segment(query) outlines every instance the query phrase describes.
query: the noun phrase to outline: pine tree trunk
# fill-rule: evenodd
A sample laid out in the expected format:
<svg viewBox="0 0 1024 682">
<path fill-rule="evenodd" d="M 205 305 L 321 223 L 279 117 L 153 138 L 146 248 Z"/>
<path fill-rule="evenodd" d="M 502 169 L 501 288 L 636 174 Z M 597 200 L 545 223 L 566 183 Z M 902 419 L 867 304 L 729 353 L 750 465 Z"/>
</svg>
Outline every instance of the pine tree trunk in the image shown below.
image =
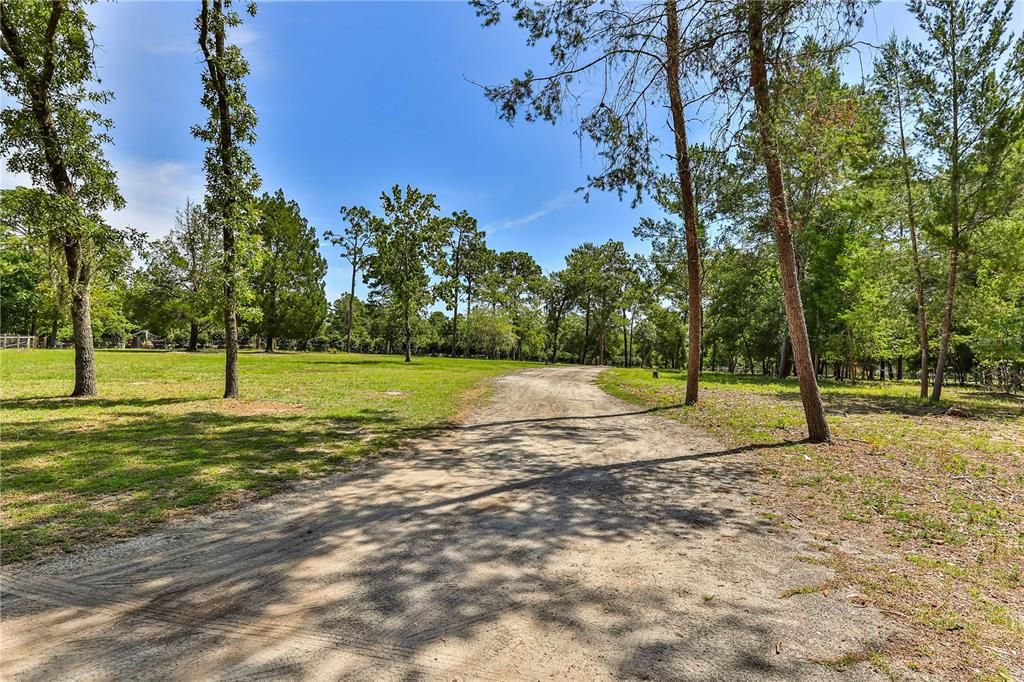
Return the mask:
<svg viewBox="0 0 1024 682">
<path fill-rule="evenodd" d="M 936 366 L 935 380 L 932 388 L 931 401 L 940 401 L 950 342 L 955 295 L 955 291 L 959 254 L 958 248 L 954 245 L 950 252 L 950 260 L 943 320 Z"/>
<path fill-rule="evenodd" d="M 935 402 L 940 401 L 949 349 L 955 300 L 955 291 L 959 258 L 960 240 L 960 204 L 961 174 L 960 117 L 961 95 L 959 87 L 957 51 L 954 47 L 951 53 L 951 86 L 952 96 L 950 102 L 951 124 L 951 137 L 949 142 L 950 174 L 950 202 L 952 210 L 950 216 L 951 242 L 947 287 L 935 378 L 930 399 Z M 948 7 L 951 22 L 953 18 L 953 6 Z"/>
<path fill-rule="evenodd" d="M 770 107 L 764 40 L 764 4 L 752 1 L 749 6 L 749 38 L 751 53 L 751 82 L 755 100 L 756 120 L 761 139 L 780 266 L 788 325 L 810 442 L 831 442 L 831 437 L 811 360 L 809 341 L 798 280 L 796 259 L 782 168 L 775 142 L 774 123 Z"/>
<path fill-rule="evenodd" d="M 456 287 L 452 305 L 453 315 L 452 324 L 451 353 L 449 354 L 454 358 L 457 354 L 457 331 L 458 309 L 458 288 Z"/>
<path fill-rule="evenodd" d="M 896 99 L 902 161 L 904 186 L 906 197 L 908 222 L 912 251 L 912 259 L 915 288 L 921 357 L 920 396 L 924 398 L 928 397 L 928 387 L 929 345 L 923 282 L 919 247 L 917 237 L 916 214 L 913 199 L 909 157 L 903 123 L 902 85 L 897 80 Z"/>
<path fill-rule="evenodd" d="M 698 231 L 686 126 L 685 107 L 680 88 L 680 40 L 676 0 L 666 0 L 667 25 L 665 38 L 667 51 L 666 74 L 674 136 L 677 176 L 680 187 L 680 196 L 683 212 L 686 245 L 689 313 L 688 318 L 688 340 L 687 383 L 684 404 L 691 405 L 697 403 L 701 359 L 702 309 Z"/>
<path fill-rule="evenodd" d="M 472 289 L 471 285 L 467 285 L 467 309 L 466 316 L 467 314 L 466 328 L 464 332 L 465 339 L 463 353 L 463 357 L 468 359 L 470 355 L 469 319 L 471 313 L 472 293 Z"/>
<path fill-rule="evenodd" d="M 352 342 L 353 317 L 354 303 L 354 294 L 356 283 L 357 269 L 357 265 L 354 261 L 352 264 L 352 274 L 350 292 L 350 297 L 348 303 L 347 330 L 346 335 L 346 352 L 351 352 Z"/>
<path fill-rule="evenodd" d="M 590 336 L 590 299 L 588 294 L 585 316 L 585 331 L 583 339 L 583 345 L 580 358 L 580 364 L 585 365 L 587 353 L 589 336 Z"/>
<path fill-rule="evenodd" d="M 623 323 L 623 363 L 624 367 L 629 368 L 630 366 L 630 360 L 628 350 L 628 329 L 627 324 Z"/>
</svg>

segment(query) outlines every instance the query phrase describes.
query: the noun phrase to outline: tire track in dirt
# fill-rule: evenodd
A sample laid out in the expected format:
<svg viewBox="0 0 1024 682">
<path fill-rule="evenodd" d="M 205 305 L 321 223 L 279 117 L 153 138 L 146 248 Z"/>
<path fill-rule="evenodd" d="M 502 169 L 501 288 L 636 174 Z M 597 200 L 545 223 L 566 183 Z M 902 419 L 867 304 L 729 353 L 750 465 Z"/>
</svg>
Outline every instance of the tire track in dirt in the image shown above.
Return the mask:
<svg viewBox="0 0 1024 682">
<path fill-rule="evenodd" d="M 824 581 L 825 569 L 796 560 L 814 547 L 760 519 L 748 499 L 759 490 L 752 461 L 742 449 L 726 450 L 697 432 L 609 397 L 592 384 L 595 368 L 532 369 L 499 379 L 492 401 L 455 429 L 410 442 L 390 455 L 242 510 L 184 524 L 159 534 L 3 572 L 4 613 L 0 628 L 0 676 L 4 679 L 378 679 L 388 677 L 499 679 L 554 677 L 578 679 L 874 679 L 877 673 L 863 663 L 839 672 L 812 662 L 862 650 L 886 637 L 891 626 L 878 614 L 820 594 L 779 599 L 785 588 Z"/>
</svg>

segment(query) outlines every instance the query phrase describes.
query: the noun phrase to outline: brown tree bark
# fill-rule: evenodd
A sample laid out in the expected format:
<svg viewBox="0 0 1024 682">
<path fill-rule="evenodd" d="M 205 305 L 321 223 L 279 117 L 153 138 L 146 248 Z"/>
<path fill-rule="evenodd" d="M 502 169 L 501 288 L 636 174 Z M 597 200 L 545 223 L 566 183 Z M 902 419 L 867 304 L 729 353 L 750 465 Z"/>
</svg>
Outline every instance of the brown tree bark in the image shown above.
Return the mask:
<svg viewBox="0 0 1024 682">
<path fill-rule="evenodd" d="M 71 285 L 71 312 L 75 353 L 75 382 L 71 397 L 88 397 L 97 395 L 93 333 L 91 319 L 91 303 L 88 286 L 91 274 L 91 268 L 83 262 L 84 258 L 81 244 L 76 238 L 65 243 L 65 253 Z"/>
<path fill-rule="evenodd" d="M 456 287 L 452 303 L 453 316 L 452 319 L 452 328 L 451 349 L 450 356 L 454 358 L 457 356 L 457 331 L 458 309 L 458 301 L 459 295 L 458 288 Z"/>
<path fill-rule="evenodd" d="M 685 106 L 680 87 L 680 67 L 681 49 L 676 0 L 666 0 L 667 25 L 665 38 L 667 51 L 666 76 L 674 136 L 677 175 L 680 187 L 680 196 L 683 212 L 687 259 L 688 294 L 689 298 L 687 380 L 684 404 L 691 405 L 697 403 L 701 358 L 702 310 L 699 251 L 696 213 L 686 127 Z"/>
<path fill-rule="evenodd" d="M 37 72 L 23 51 L 20 34 L 0 15 L 0 27 L 4 40 L 4 50 L 18 68 L 22 70 L 30 97 L 30 105 L 36 129 L 39 134 L 49 177 L 56 193 L 76 201 L 76 191 L 69 173 L 55 122 L 49 93 L 55 68 L 54 44 L 59 23 L 66 9 L 66 4 L 63 0 L 50 3 L 50 12 L 45 33 L 43 60 Z M 71 397 L 89 397 L 97 395 L 89 286 L 92 274 L 92 263 L 87 262 L 86 252 L 80 238 L 70 231 L 65 231 L 61 236 L 68 275 L 68 283 L 71 295 L 71 313 L 75 351 L 75 382 Z"/>
<path fill-rule="evenodd" d="M 238 346 L 237 323 L 237 294 L 235 285 L 236 265 L 236 248 L 233 222 L 235 210 L 235 198 L 229 194 L 220 205 L 222 228 L 223 251 L 225 347 L 225 385 L 224 398 L 238 398 L 240 394 L 237 366 Z M 221 171 L 230 185 L 235 173 L 231 151 L 233 146 L 230 114 L 229 93 L 223 66 L 225 55 L 225 33 L 223 21 L 218 21 L 214 28 L 214 54 L 210 53 L 207 41 L 210 25 L 210 0 L 202 0 L 199 41 L 217 97 L 219 132 L 217 151 L 220 158 Z M 213 12 L 219 16 L 223 14 L 222 0 L 213 0 Z"/>
<path fill-rule="evenodd" d="M 405 355 L 404 362 L 411 362 L 411 332 L 410 311 L 407 304 L 404 311 L 405 350 Z"/>
<path fill-rule="evenodd" d="M 471 312 L 472 298 L 473 289 L 471 283 L 467 283 L 467 288 L 466 292 L 467 296 L 467 304 L 466 313 L 467 317 L 465 334 L 466 340 L 464 344 L 463 357 L 468 359 L 470 355 L 469 335 L 468 334 L 469 330 L 468 325 Z"/>
<path fill-rule="evenodd" d="M 198 343 L 199 327 L 196 320 L 190 320 L 190 332 L 187 350 L 189 352 L 197 352 Z"/>
<path fill-rule="evenodd" d="M 916 298 L 919 338 L 921 350 L 921 359 L 920 396 L 925 399 L 928 395 L 929 344 L 922 273 L 917 235 L 916 213 L 913 200 L 910 165 L 903 120 L 903 101 L 901 80 L 896 80 L 896 99 L 900 146 L 909 231 L 912 250 L 912 259 Z"/>
<path fill-rule="evenodd" d="M 951 336 L 960 245 L 960 199 L 961 181 L 960 114 L 959 75 L 957 53 L 955 48 L 951 55 L 951 88 L 953 95 L 950 102 L 951 116 L 950 163 L 950 202 L 952 209 L 950 217 L 951 241 L 947 287 L 934 384 L 932 388 L 931 400 L 935 402 L 940 401 Z M 954 9 L 952 4 L 949 8 L 949 19 L 952 26 Z"/>
<path fill-rule="evenodd" d="M 579 364 L 585 365 L 586 361 L 590 331 L 590 296 L 588 293 L 585 314 L 585 330 Z"/>
<path fill-rule="evenodd" d="M 764 38 L 764 4 L 755 0 L 748 4 L 751 84 L 754 93 L 756 120 L 761 139 L 780 266 L 787 320 L 805 417 L 810 442 L 832 442 L 811 359 L 810 346 L 798 280 L 796 259 L 782 168 L 776 145 L 768 82 Z"/>
<path fill-rule="evenodd" d="M 956 241 L 960 236 L 954 224 L 953 235 L 954 244 L 950 251 L 947 290 L 945 298 L 943 321 L 941 331 L 939 349 L 936 364 L 935 380 L 932 388 L 931 401 L 940 401 L 949 347 L 955 298 L 955 290 L 959 257 L 959 251 L 956 245 Z"/>
<path fill-rule="evenodd" d="M 350 290 L 350 297 L 348 303 L 347 330 L 346 333 L 346 352 L 351 352 L 353 320 L 354 300 L 354 293 L 356 285 L 357 269 L 357 264 L 354 260 L 352 263 L 352 274 Z"/>
</svg>

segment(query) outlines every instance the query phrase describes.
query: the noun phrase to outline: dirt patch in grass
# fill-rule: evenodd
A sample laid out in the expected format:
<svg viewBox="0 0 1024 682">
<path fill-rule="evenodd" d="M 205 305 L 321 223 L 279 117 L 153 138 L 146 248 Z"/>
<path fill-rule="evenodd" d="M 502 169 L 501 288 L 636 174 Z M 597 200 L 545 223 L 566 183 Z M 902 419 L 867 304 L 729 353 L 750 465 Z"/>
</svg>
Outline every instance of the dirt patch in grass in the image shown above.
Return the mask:
<svg viewBox="0 0 1024 682">
<path fill-rule="evenodd" d="M 236 400 L 215 399 L 211 400 L 190 401 L 164 406 L 163 411 L 170 414 L 177 414 L 193 412 L 212 412 L 224 415 L 247 417 L 270 415 L 283 415 L 298 414 L 309 411 L 306 407 L 300 404 L 270 400 Z"/>
<path fill-rule="evenodd" d="M 1024 673 L 1024 414 L 1017 399 L 967 390 L 950 389 L 952 401 L 970 412 L 970 419 L 942 415 L 948 404 L 933 406 L 917 400 L 912 384 L 851 387 L 826 383 L 823 394 L 836 442 L 833 446 L 799 442 L 805 433 L 797 390 L 792 382 L 706 377 L 699 406 L 681 408 L 685 383 L 670 375 L 658 381 L 631 370 L 611 370 L 600 381 L 608 391 L 639 404 L 664 408 L 663 414 L 704 429 L 730 445 L 772 445 L 757 450 L 759 473 L 773 483 L 758 503 L 781 524 L 799 525 L 819 540 L 839 581 L 854 585 L 865 600 L 905 625 L 901 634 L 891 640 L 882 653 L 894 670 L 919 671 L 947 679 L 1021 679 Z M 797 599 L 802 588 L 786 596 Z M 806 586 L 808 593 L 822 586 Z"/>
</svg>

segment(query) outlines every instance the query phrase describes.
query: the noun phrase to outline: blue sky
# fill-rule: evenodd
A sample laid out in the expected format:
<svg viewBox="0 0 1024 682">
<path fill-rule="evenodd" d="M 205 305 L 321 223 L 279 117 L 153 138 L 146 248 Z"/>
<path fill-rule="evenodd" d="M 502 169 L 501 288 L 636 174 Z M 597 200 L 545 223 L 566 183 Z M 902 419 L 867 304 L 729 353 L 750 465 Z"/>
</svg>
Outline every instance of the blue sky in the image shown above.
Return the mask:
<svg viewBox="0 0 1024 682">
<path fill-rule="evenodd" d="M 414 185 L 436 194 L 444 212 L 465 209 L 477 218 L 493 248 L 528 250 L 546 270 L 560 268 L 565 254 L 579 242 L 622 239 L 632 251 L 647 250 L 630 233 L 640 217 L 656 210 L 646 202 L 635 210 L 614 195 L 594 193 L 588 205 L 574 190 L 598 167 L 591 148 L 580 144 L 571 121 L 556 125 L 501 122 L 479 88 L 468 81 L 496 83 L 546 64 L 546 49 L 526 47 L 523 34 L 510 21 L 484 30 L 467 2 L 261 2 L 258 14 L 233 34 L 252 65 L 247 89 L 259 115 L 258 140 L 252 151 L 265 190 L 284 189 L 319 232 L 340 229 L 339 205 L 363 204 L 376 209 L 379 192 L 395 183 Z M 203 197 L 202 145 L 190 136 L 190 126 L 206 117 L 199 103 L 201 66 L 193 29 L 198 2 L 101 2 L 92 8 L 102 85 L 113 90 L 114 145 L 109 149 L 128 207 L 111 219 L 155 235 L 166 233 L 185 197 Z M 895 25 L 904 33 L 911 23 L 901 3 L 882 3 L 869 15 L 864 38 L 880 42 Z M 331 245 L 321 246 L 329 265 L 327 292 L 332 299 L 347 288 L 349 270 Z"/>
</svg>

